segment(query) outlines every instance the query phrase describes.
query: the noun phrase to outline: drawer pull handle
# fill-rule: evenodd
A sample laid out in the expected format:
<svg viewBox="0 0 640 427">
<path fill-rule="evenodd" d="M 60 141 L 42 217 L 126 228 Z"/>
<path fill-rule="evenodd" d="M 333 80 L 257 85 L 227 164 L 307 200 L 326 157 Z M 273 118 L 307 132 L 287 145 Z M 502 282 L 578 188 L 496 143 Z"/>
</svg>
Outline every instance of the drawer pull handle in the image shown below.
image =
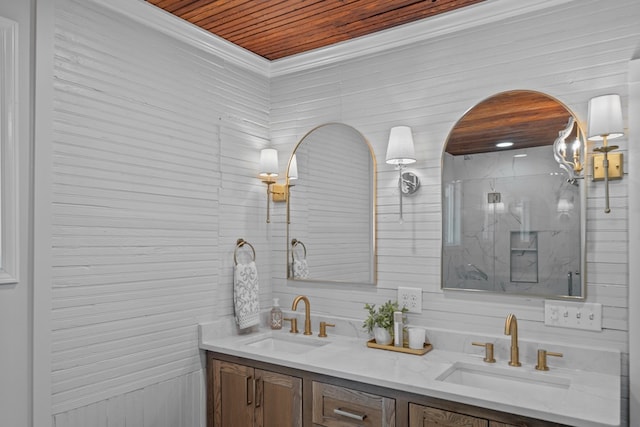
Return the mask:
<svg viewBox="0 0 640 427">
<path fill-rule="evenodd" d="M 252 399 L 255 393 L 255 382 L 250 375 L 246 378 L 246 402 L 247 406 L 249 406 L 253 404 L 253 403 Z"/>
<path fill-rule="evenodd" d="M 263 380 L 262 382 L 260 378 L 258 378 L 254 381 L 255 393 L 255 407 L 257 408 L 261 406 L 263 398 Z"/>
<path fill-rule="evenodd" d="M 348 411 L 341 408 L 337 408 L 333 410 L 334 414 L 339 415 L 353 419 L 359 420 L 360 421 L 364 421 L 368 415 L 364 414 L 359 414 Z"/>
</svg>

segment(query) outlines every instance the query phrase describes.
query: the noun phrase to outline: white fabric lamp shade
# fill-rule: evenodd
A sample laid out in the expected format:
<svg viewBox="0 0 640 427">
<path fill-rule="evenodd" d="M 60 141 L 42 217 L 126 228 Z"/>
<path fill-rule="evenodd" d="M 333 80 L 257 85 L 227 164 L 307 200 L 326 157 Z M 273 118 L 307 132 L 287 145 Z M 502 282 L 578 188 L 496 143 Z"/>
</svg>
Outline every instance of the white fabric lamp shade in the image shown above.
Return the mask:
<svg viewBox="0 0 640 427">
<path fill-rule="evenodd" d="M 278 176 L 278 154 L 276 149 L 267 148 L 261 150 L 260 161 L 260 176 L 265 177 L 274 177 Z"/>
<path fill-rule="evenodd" d="M 297 180 L 298 178 L 297 158 L 295 154 L 293 154 L 289 166 L 288 176 L 289 180 Z"/>
<path fill-rule="evenodd" d="M 616 94 L 610 94 L 592 98 L 589 102 L 588 107 L 588 140 L 603 140 L 605 136 L 609 139 L 617 138 L 624 135 L 624 131 L 622 119 L 620 96 Z"/>
<path fill-rule="evenodd" d="M 407 126 L 398 126 L 391 128 L 389 138 L 386 156 L 386 163 L 400 165 L 410 164 L 416 162 L 413 139 L 412 135 L 411 128 Z"/>
</svg>

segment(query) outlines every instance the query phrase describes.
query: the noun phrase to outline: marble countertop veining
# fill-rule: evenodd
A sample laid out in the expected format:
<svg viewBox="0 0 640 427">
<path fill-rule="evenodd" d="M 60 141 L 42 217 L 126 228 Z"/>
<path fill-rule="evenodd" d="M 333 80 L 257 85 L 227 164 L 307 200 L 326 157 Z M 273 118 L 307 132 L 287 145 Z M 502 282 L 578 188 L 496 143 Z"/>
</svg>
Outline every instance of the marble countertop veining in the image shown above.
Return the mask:
<svg viewBox="0 0 640 427">
<path fill-rule="evenodd" d="M 552 370 L 545 372 L 534 370 L 535 363 L 523 362 L 522 368 L 509 367 L 504 359 L 492 364 L 483 363 L 482 354 L 454 351 L 438 346 L 424 356 L 370 348 L 366 344 L 366 337 L 330 334 L 328 338 L 298 334 L 294 339 L 298 342 L 311 341 L 315 343 L 321 341 L 324 345 L 304 352 L 285 352 L 246 345 L 262 338 L 292 338 L 287 330 L 272 331 L 262 328 L 247 335 L 237 335 L 229 328 L 222 332 L 219 324 L 201 324 L 200 329 L 200 348 L 206 350 L 255 360 L 393 389 L 397 389 L 423 395 L 559 423 L 584 427 L 607 426 L 618 426 L 620 422 L 620 372 L 597 371 L 553 366 L 556 358 L 549 362 Z M 508 387 L 488 389 L 458 384 L 439 380 L 455 364 L 463 364 L 468 368 L 481 370 L 485 372 L 514 372 L 523 377 L 523 382 L 532 379 L 569 382 L 569 386 L 558 395 L 537 392 L 527 393 L 522 391 L 522 384 L 515 390 Z"/>
</svg>

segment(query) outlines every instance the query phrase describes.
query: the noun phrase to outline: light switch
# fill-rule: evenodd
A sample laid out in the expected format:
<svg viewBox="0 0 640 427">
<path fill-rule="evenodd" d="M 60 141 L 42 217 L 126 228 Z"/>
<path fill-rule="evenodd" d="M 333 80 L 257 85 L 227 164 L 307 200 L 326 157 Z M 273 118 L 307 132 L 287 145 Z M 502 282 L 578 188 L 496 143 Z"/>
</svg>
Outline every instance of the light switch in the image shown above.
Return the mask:
<svg viewBox="0 0 640 427">
<path fill-rule="evenodd" d="M 598 303 L 582 303 L 566 301 L 545 300 L 545 325 L 549 326 L 598 331 L 602 331 L 602 305 Z"/>
</svg>

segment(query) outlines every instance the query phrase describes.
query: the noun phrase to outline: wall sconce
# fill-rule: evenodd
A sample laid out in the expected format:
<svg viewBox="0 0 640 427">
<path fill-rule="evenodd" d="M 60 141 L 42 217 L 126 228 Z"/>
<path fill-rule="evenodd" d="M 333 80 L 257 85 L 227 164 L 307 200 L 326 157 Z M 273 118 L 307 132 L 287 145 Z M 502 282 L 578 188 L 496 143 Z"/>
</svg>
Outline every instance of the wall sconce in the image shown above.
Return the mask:
<svg viewBox="0 0 640 427">
<path fill-rule="evenodd" d="M 608 145 L 608 139 L 612 139 L 620 137 L 624 135 L 620 97 L 616 94 L 610 94 L 592 98 L 589 102 L 588 107 L 588 139 L 595 141 L 603 141 L 603 146 L 592 149 L 595 152 L 604 153 L 599 155 L 593 154 L 593 181 L 604 180 L 605 184 L 605 213 L 610 213 L 609 198 L 609 179 L 621 179 L 623 174 L 622 167 L 622 153 L 617 153 L 613 155 L 608 154 L 620 147 L 613 145 Z"/>
<path fill-rule="evenodd" d="M 567 124 L 564 129 L 558 132 L 558 138 L 554 141 L 553 148 L 555 160 L 559 163 L 560 167 L 566 171 L 569 177 L 567 181 L 574 184 L 576 180 L 582 178 L 581 173 L 583 169 L 582 155 L 584 151 L 582 145 L 580 127 L 576 125 L 575 119 L 570 117 Z M 568 145 L 567 140 L 573 133 L 574 126 L 576 129 L 576 139 Z"/>
<path fill-rule="evenodd" d="M 260 160 L 260 170 L 259 174 L 261 181 L 267 185 L 267 217 L 266 222 L 270 224 L 270 201 L 271 187 L 276 181 L 278 174 L 278 154 L 276 149 L 261 149 Z"/>
<path fill-rule="evenodd" d="M 274 183 L 272 187 L 272 198 L 273 202 L 285 202 L 288 200 L 290 187 L 296 185 L 291 182 L 298 179 L 297 157 L 294 153 L 289 163 L 287 174 L 287 182 L 283 184 Z"/>
<path fill-rule="evenodd" d="M 408 173 L 403 174 L 403 169 L 405 165 L 414 163 L 416 162 L 413 139 L 412 135 L 411 128 L 407 126 L 397 126 L 392 128 L 391 127 L 386 156 L 386 163 L 397 165 L 399 173 L 399 182 L 398 180 L 399 192 L 400 224 L 403 222 L 403 194 L 411 194 L 415 192 L 419 186 L 419 182 L 414 174 Z M 407 184 L 404 186 L 404 175 L 406 175 Z"/>
</svg>

